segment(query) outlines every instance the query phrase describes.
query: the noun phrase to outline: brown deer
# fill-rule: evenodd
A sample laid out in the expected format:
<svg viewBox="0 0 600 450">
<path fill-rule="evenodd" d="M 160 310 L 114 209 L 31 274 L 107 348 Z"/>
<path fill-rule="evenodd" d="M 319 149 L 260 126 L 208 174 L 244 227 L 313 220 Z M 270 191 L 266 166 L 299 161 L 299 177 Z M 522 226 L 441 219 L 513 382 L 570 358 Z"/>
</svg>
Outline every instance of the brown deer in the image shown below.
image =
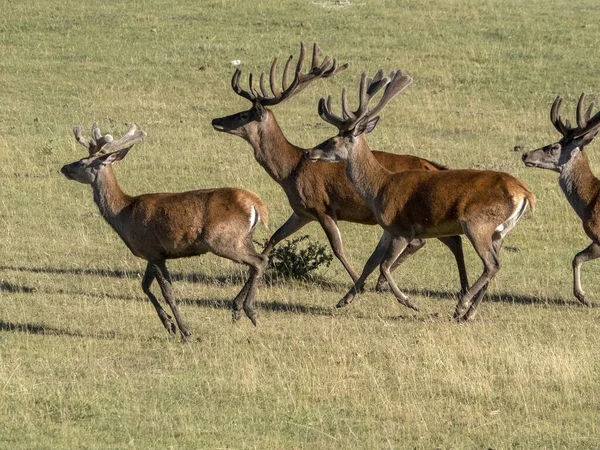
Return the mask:
<svg viewBox="0 0 600 450">
<path fill-rule="evenodd" d="M 260 91 L 254 88 L 252 74 L 249 75 L 249 90 L 243 90 L 240 86 L 241 70 L 237 69 L 232 78 L 232 89 L 239 95 L 252 103 L 252 107 L 248 110 L 213 120 L 212 125 L 216 130 L 242 137 L 253 147 L 255 159 L 284 190 L 294 214 L 272 235 L 263 252 L 268 255 L 276 244 L 316 219 L 324 230 L 333 251 L 353 280 L 357 280 L 358 276 L 346 258 L 337 222 L 345 221 L 375 226 L 377 219 L 346 177 L 344 165 L 313 164 L 304 157 L 305 149 L 292 144 L 286 139 L 273 114 L 267 107 L 276 105 L 299 92 L 312 82 L 320 78 L 330 78 L 346 68 L 347 64 L 341 66 L 327 57 L 319 64 L 319 45 L 314 43 L 311 68 L 307 73 L 302 73 L 306 47 L 301 43 L 300 55 L 294 73 L 294 80 L 288 84 L 288 76 L 293 56 L 288 59 L 283 72 L 281 91 L 275 82 L 277 58 L 271 64 L 269 85 L 273 95 L 267 93 L 264 72 L 260 77 Z M 393 172 L 414 169 L 433 171 L 447 170 L 444 166 L 410 155 L 400 155 L 373 151 L 374 156 L 384 167 Z M 461 238 L 457 236 L 445 236 L 439 238 L 454 254 L 458 267 L 462 293 L 468 288 L 468 280 L 464 263 Z M 415 239 L 409 245 L 407 249 L 395 263 L 395 267 L 425 244 L 425 240 Z M 376 289 L 381 290 L 386 280 L 381 274 Z"/>
<path fill-rule="evenodd" d="M 384 233 L 375 250 L 367 262 L 361 275 L 352 288 L 338 303 L 338 308 L 347 305 L 362 288 L 367 277 L 379 265 L 398 301 L 409 308 L 419 310 L 412 300 L 399 290 L 390 275 L 391 264 L 402 254 L 412 240 L 444 237 L 465 234 L 483 262 L 484 270 L 481 276 L 460 298 L 454 316 L 459 320 L 471 319 L 491 280 L 500 268 L 499 254 L 503 240 L 524 213 L 528 204 L 534 209 L 535 197 L 522 182 L 508 174 L 500 172 L 473 170 L 457 170 L 435 171 L 411 170 L 393 173 L 380 164 L 365 140 L 365 135 L 373 130 L 379 119 L 378 114 L 389 101 L 412 83 L 412 79 L 400 71 L 392 72 L 388 79 L 381 70 L 367 82 L 366 72 L 362 74 L 358 110 L 352 111 L 348 108 L 345 87 L 342 93 L 342 118 L 331 113 L 331 97 L 319 101 L 319 114 L 323 120 L 337 127 L 339 133 L 307 152 L 307 156 L 314 161 L 345 162 L 346 175 L 373 212 Z M 369 110 L 369 104 L 375 94 L 384 88 L 384 92 L 378 104 Z"/>
<path fill-rule="evenodd" d="M 183 322 L 173 295 L 172 280 L 165 263 L 167 259 L 196 256 L 209 252 L 249 266 L 250 274 L 248 281 L 233 301 L 233 319 L 239 319 L 241 308 L 256 326 L 256 319 L 252 304 L 257 282 L 261 277 L 268 261 L 267 257 L 256 252 L 253 246 L 252 237 L 256 224 L 261 220 L 267 228 L 268 216 L 267 207 L 256 194 L 245 190 L 232 188 L 208 189 L 177 193 L 159 193 L 130 196 L 121 191 L 111 165 L 124 158 L 134 144 L 145 138 L 146 132 L 136 130 L 136 126 L 132 124 L 129 130 L 121 139 L 114 141 L 110 134 L 103 135 L 95 123 L 92 128 L 92 139 L 88 142 L 83 138 L 81 128 L 77 125 L 73 130 L 77 141 L 89 150 L 89 156 L 62 167 L 61 171 L 68 179 L 91 185 L 95 201 L 103 217 L 121 238 L 133 254 L 148 261 L 142 281 L 143 290 L 153 304 L 165 328 L 172 334 L 176 334 L 177 328 L 149 288 L 156 278 L 164 298 L 172 311 L 183 340 L 192 335 Z"/>
<path fill-rule="evenodd" d="M 577 127 L 571 127 L 570 121 L 563 122 L 559 112 L 562 102 L 562 98 L 557 96 L 551 108 L 550 117 L 552 123 L 562 137 L 559 141 L 545 146 L 522 155 L 522 159 L 527 167 L 537 167 L 552 170 L 559 173 L 558 182 L 568 201 L 582 221 L 584 230 L 592 242 L 587 248 L 576 254 L 572 262 L 574 283 L 573 288 L 575 297 L 584 305 L 592 306 L 581 286 L 580 275 L 580 268 L 583 263 L 600 257 L 600 181 L 591 171 L 584 147 L 592 141 L 600 129 L 600 111 L 590 118 L 594 106 L 592 102 L 587 110 L 583 111 L 584 96 L 583 92 L 578 100 L 576 117 Z"/>
</svg>

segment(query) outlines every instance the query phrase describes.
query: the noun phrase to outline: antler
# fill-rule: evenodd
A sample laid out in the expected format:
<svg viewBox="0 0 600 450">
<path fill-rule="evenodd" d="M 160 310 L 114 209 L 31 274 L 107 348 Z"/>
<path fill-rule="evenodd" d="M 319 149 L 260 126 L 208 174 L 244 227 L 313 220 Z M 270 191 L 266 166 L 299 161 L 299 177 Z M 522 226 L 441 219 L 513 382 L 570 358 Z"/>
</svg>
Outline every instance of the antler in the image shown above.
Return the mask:
<svg viewBox="0 0 600 450">
<path fill-rule="evenodd" d="M 354 128 L 360 121 L 369 120 L 376 116 L 386 105 L 391 99 L 411 84 L 413 79 L 410 76 L 403 74 L 402 70 L 392 71 L 388 77 L 384 76 L 384 70 L 380 69 L 374 77 L 367 79 L 367 75 L 364 71 L 361 77 L 359 91 L 359 107 L 354 111 L 350 111 L 348 107 L 346 86 L 342 90 L 342 117 L 337 116 L 331 112 L 331 101 L 332 97 L 330 94 L 327 99 L 321 98 L 319 102 L 319 114 L 322 119 L 338 128 L 341 131 L 348 131 Z M 378 104 L 373 108 L 369 110 L 369 104 L 374 96 L 385 86 L 384 92 Z"/>
<path fill-rule="evenodd" d="M 114 152 L 133 145 L 145 138 L 147 134 L 144 131 L 140 130 L 136 132 L 137 126 L 133 123 L 126 134 L 115 142 L 110 134 L 102 135 L 97 123 L 92 124 L 91 134 L 92 136 L 88 143 L 82 135 L 82 131 L 80 126 L 76 126 L 73 128 L 73 132 L 78 143 L 82 145 L 88 150 L 90 155 L 93 155 L 99 153 L 106 154 L 110 152 Z"/>
<path fill-rule="evenodd" d="M 237 68 L 233 76 L 231 84 L 234 91 L 239 95 L 254 103 L 255 101 L 263 106 L 272 106 L 280 103 L 286 99 L 299 92 L 314 80 L 321 78 L 329 78 L 346 69 L 348 64 L 339 65 L 334 57 L 333 62 L 329 56 L 325 56 L 324 60 L 319 64 L 320 49 L 318 43 L 314 42 L 313 49 L 311 68 L 309 72 L 305 74 L 301 73 L 304 62 L 306 51 L 305 44 L 301 42 L 300 54 L 296 66 L 294 73 L 294 78 L 290 84 L 288 84 L 289 73 L 293 58 L 293 56 L 289 57 L 284 67 L 282 78 L 282 90 L 280 90 L 275 81 L 276 75 L 276 68 L 278 59 L 274 58 L 270 71 L 269 78 L 269 86 L 272 92 L 272 96 L 268 93 L 265 81 L 265 73 L 261 72 L 259 83 L 259 89 L 256 89 L 253 84 L 253 76 L 251 72 L 249 75 L 249 90 L 243 90 L 240 86 L 241 69 Z"/>
<path fill-rule="evenodd" d="M 573 128 L 567 119 L 564 123 L 559 113 L 559 111 L 562 104 L 562 98 L 557 96 L 551 108 L 550 117 L 551 121 L 557 130 L 564 136 L 568 135 L 574 138 L 582 136 L 600 127 L 600 111 L 596 113 L 593 118 L 591 115 L 594 105 L 593 101 L 585 112 L 583 112 L 583 104 L 586 93 L 582 93 L 578 101 L 576 113 L 577 127 Z"/>
</svg>

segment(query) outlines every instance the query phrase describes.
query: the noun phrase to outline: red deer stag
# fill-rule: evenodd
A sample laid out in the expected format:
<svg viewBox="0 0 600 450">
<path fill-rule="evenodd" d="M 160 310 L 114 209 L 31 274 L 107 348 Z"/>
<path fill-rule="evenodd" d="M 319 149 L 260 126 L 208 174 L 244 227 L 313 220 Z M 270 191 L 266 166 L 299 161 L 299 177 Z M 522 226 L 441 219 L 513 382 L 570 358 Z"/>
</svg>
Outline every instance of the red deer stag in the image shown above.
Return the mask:
<svg viewBox="0 0 600 450">
<path fill-rule="evenodd" d="M 600 129 L 600 111 L 590 118 L 594 106 L 593 102 L 584 113 L 583 108 L 584 96 L 583 92 L 578 100 L 576 117 L 577 127 L 573 128 L 568 120 L 564 123 L 559 114 L 562 98 L 557 96 L 551 108 L 550 117 L 552 123 L 562 136 L 559 141 L 545 146 L 522 155 L 522 159 L 527 167 L 537 167 L 552 170 L 559 173 L 558 182 L 568 201 L 582 221 L 584 231 L 592 241 L 588 247 L 577 254 L 572 261 L 573 273 L 573 291 L 576 298 L 585 305 L 592 306 L 581 286 L 580 275 L 580 268 L 583 263 L 600 257 L 600 181 L 591 171 L 584 147 L 592 141 Z"/>
<path fill-rule="evenodd" d="M 233 301 L 233 318 L 238 320 L 241 308 L 256 326 L 255 314 L 252 305 L 257 282 L 262 275 L 268 261 L 267 257 L 256 252 L 252 242 L 253 231 L 260 219 L 267 228 L 268 214 L 266 206 L 256 194 L 242 189 L 227 188 L 198 190 L 180 193 L 159 193 L 129 196 L 120 189 L 111 165 L 124 158 L 134 144 L 145 138 L 146 132 L 137 131 L 134 124 L 121 139 L 114 141 L 110 134 L 102 135 L 96 123 L 92 128 L 92 138 L 89 142 L 84 139 L 79 125 L 73 129 L 77 141 L 89 150 L 89 156 L 62 167 L 61 172 L 69 179 L 91 185 L 95 201 L 103 217 L 121 238 L 133 254 L 148 261 L 147 267 L 142 280 L 142 288 L 154 306 L 165 328 L 172 334 L 176 334 L 177 328 L 150 289 L 153 279 L 157 280 L 165 300 L 171 309 L 183 340 L 192 335 L 183 322 L 173 295 L 172 280 L 165 264 L 165 260 L 199 255 L 209 252 L 249 266 L 250 274 L 248 281 Z"/>
<path fill-rule="evenodd" d="M 348 108 L 345 87 L 342 94 L 342 118 L 331 113 L 331 97 L 319 101 L 319 114 L 323 120 L 337 127 L 340 133 L 308 151 L 307 156 L 314 161 L 345 162 L 346 175 L 373 212 L 384 233 L 375 250 L 367 262 L 360 277 L 349 292 L 338 303 L 338 307 L 347 305 L 362 288 L 367 277 L 378 265 L 400 303 L 417 311 L 417 306 L 397 288 L 390 274 L 391 265 L 414 239 L 424 239 L 465 234 L 483 262 L 484 270 L 481 276 L 461 297 L 456 307 L 455 318 L 462 321 L 472 318 L 491 280 L 500 268 L 499 254 L 503 240 L 523 214 L 528 204 L 534 209 L 535 197 L 522 182 L 508 174 L 494 171 L 464 170 L 431 171 L 415 170 L 393 173 L 380 164 L 366 142 L 365 135 L 373 130 L 379 118 L 378 113 L 396 95 L 411 84 L 412 79 L 400 71 L 392 72 L 388 79 L 381 70 L 367 82 L 366 72 L 362 74 L 358 110 L 352 111 Z M 384 88 L 384 92 L 378 104 L 369 110 L 369 104 L 375 94 Z"/>
<path fill-rule="evenodd" d="M 345 256 L 337 221 L 345 221 L 375 226 L 377 221 L 367 204 L 363 201 L 345 175 L 344 165 L 312 164 L 303 156 L 305 149 L 293 145 L 286 139 L 273 114 L 267 107 L 276 105 L 299 92 L 312 82 L 320 78 L 330 78 L 346 68 L 347 64 L 339 66 L 327 56 L 319 65 L 319 45 L 314 43 L 311 68 L 308 73 L 302 73 L 306 47 L 302 43 L 293 81 L 288 85 L 288 76 L 293 56 L 287 60 L 282 77 L 282 90 L 278 87 L 275 78 L 277 57 L 271 66 L 269 83 L 272 95 L 267 92 L 264 73 L 260 76 L 260 91 L 253 86 L 252 74 L 249 75 L 249 90 L 243 90 L 240 86 L 241 70 L 237 69 L 232 78 L 232 89 L 239 95 L 252 103 L 250 110 L 212 120 L 213 129 L 242 137 L 253 147 L 255 159 L 284 190 L 294 214 L 273 234 L 263 252 L 268 255 L 276 244 L 299 230 L 312 221 L 318 221 L 325 232 L 334 253 L 355 282 L 358 277 Z M 410 155 L 400 155 L 374 151 L 374 156 L 384 167 L 393 172 L 414 169 L 433 171 L 446 170 L 444 166 Z M 458 267 L 462 293 L 468 288 L 468 280 L 464 263 L 461 238 L 457 236 L 445 236 L 439 238 L 454 254 Z M 425 244 L 424 240 L 416 239 L 410 243 L 406 251 L 395 263 L 392 269 Z M 381 274 L 377 284 L 378 290 L 382 289 L 385 279 Z"/>
</svg>

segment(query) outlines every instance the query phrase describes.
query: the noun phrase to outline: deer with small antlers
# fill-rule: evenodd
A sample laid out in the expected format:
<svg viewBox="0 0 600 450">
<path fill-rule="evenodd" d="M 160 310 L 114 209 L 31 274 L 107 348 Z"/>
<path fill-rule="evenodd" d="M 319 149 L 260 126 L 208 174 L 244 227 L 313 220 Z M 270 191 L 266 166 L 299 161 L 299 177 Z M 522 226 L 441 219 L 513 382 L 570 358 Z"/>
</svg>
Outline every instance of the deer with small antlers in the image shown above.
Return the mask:
<svg viewBox="0 0 600 450">
<path fill-rule="evenodd" d="M 96 123 L 92 128 L 92 139 L 86 141 L 79 126 L 74 127 L 74 134 L 77 141 L 89 151 L 89 156 L 62 167 L 61 171 L 68 179 L 91 185 L 95 202 L 104 218 L 117 233 L 134 255 L 144 259 L 148 262 L 142 281 L 142 288 L 155 308 L 161 321 L 170 334 L 176 334 L 178 328 L 184 342 L 191 334 L 183 322 L 174 297 L 171 277 L 166 266 L 166 260 L 210 253 L 250 266 L 250 274 L 248 280 L 233 302 L 233 319 L 239 319 L 241 309 L 256 326 L 255 312 L 252 306 L 257 282 L 262 276 L 268 261 L 267 256 L 258 253 L 253 246 L 252 235 L 259 220 L 267 227 L 268 219 L 267 207 L 256 194 L 245 190 L 232 188 L 207 189 L 178 193 L 158 193 L 129 196 L 121 190 L 111 166 L 125 157 L 133 145 L 145 138 L 146 132 L 136 130 L 134 124 L 121 139 L 114 141 L 110 134 L 102 135 Z M 173 313 L 177 327 L 149 288 L 156 278 L 164 298 Z"/>
<path fill-rule="evenodd" d="M 457 320 L 468 320 L 472 318 L 489 284 L 500 268 L 500 251 L 503 240 L 516 224 L 529 205 L 534 209 L 535 197 L 522 182 L 508 174 L 494 171 L 464 170 L 431 171 L 415 170 L 393 173 L 380 164 L 366 142 L 365 135 L 374 129 L 379 119 L 378 114 L 389 101 L 412 83 L 412 79 L 400 71 L 393 71 L 388 78 L 382 69 L 370 80 L 364 72 L 361 79 L 358 110 L 352 111 L 348 108 L 346 90 L 342 90 L 342 117 L 331 113 L 331 96 L 326 100 L 321 97 L 318 110 L 321 118 L 338 129 L 338 134 L 308 151 L 307 155 L 312 161 L 346 162 L 345 170 L 349 180 L 373 212 L 384 232 L 375 250 L 368 260 L 359 279 L 336 306 L 346 306 L 362 288 L 367 277 L 379 265 L 397 299 L 401 304 L 418 311 L 417 305 L 396 286 L 390 274 L 391 265 L 406 249 L 412 240 L 444 237 L 465 234 L 484 264 L 484 271 L 478 279 L 459 299 L 454 315 Z M 379 104 L 370 108 L 371 99 L 384 88 Z"/>
<path fill-rule="evenodd" d="M 559 141 L 523 154 L 522 159 L 527 167 L 535 167 L 552 170 L 559 173 L 559 184 L 568 201 L 582 221 L 583 229 L 592 242 L 587 248 L 576 254 L 572 262 L 573 274 L 573 291 L 576 298 L 584 305 L 592 306 L 581 286 L 580 271 L 582 263 L 600 258 L 600 181 L 591 171 L 584 147 L 592 141 L 600 129 L 600 110 L 591 118 L 594 102 L 590 104 L 587 110 L 583 112 L 583 105 L 585 96 L 582 92 L 577 105 L 576 115 L 577 127 L 572 127 L 569 121 L 564 122 L 559 114 L 562 98 L 557 96 L 551 108 L 550 117 L 552 123 L 562 137 Z"/>
<path fill-rule="evenodd" d="M 327 57 L 319 64 L 319 45 L 314 43 L 311 67 L 307 73 L 302 73 L 306 49 L 302 43 L 292 82 L 288 80 L 293 57 L 287 59 L 282 78 L 282 90 L 278 86 L 276 80 L 277 57 L 273 61 L 270 71 L 269 84 L 272 94 L 268 93 L 264 73 L 260 74 L 259 89 L 254 88 L 252 74 L 249 75 L 249 91 L 240 87 L 241 69 L 236 69 L 231 82 L 233 91 L 253 104 L 249 110 L 213 120 L 212 124 L 215 130 L 242 137 L 253 147 L 255 159 L 284 190 L 293 213 L 281 227 L 270 238 L 263 252 L 268 255 L 277 243 L 298 231 L 312 221 L 318 221 L 325 233 L 335 255 L 353 280 L 357 280 L 358 276 L 346 258 L 337 222 L 345 221 L 374 226 L 378 222 L 372 212 L 346 177 L 344 165 L 312 164 L 304 156 L 305 149 L 292 144 L 286 139 L 271 110 L 267 108 L 276 105 L 298 93 L 315 80 L 334 76 L 346 68 L 347 64 L 339 66 L 336 61 Z M 445 171 L 445 167 L 430 161 L 410 155 L 401 155 L 374 151 L 373 155 L 388 171 L 397 172 L 412 169 L 420 169 L 430 171 Z M 458 267 L 462 293 L 467 290 L 468 285 L 461 240 L 459 236 L 445 236 L 439 238 L 454 254 Z M 421 239 L 415 239 L 409 244 L 407 249 L 395 263 L 392 270 L 409 256 L 421 248 L 426 242 Z M 377 283 L 377 290 L 381 290 L 386 281 L 382 274 Z"/>
</svg>

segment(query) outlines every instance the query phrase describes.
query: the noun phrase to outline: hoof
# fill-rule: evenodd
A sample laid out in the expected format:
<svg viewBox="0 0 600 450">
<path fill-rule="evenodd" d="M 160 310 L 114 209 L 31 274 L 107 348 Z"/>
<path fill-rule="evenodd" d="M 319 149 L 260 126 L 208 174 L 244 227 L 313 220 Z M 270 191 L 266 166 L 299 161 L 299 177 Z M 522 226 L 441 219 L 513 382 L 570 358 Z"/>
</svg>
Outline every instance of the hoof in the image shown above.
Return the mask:
<svg viewBox="0 0 600 450">
<path fill-rule="evenodd" d="M 240 311 L 236 310 L 233 310 L 232 313 L 232 322 L 236 322 L 241 318 Z"/>
<path fill-rule="evenodd" d="M 590 307 L 592 306 L 592 304 L 587 298 L 586 294 L 582 292 L 580 293 L 576 293 L 574 294 L 579 301 L 585 306 Z"/>
<path fill-rule="evenodd" d="M 175 324 L 173 322 L 169 321 L 165 323 L 164 324 L 164 325 L 170 335 L 174 335 L 173 336 L 177 334 L 177 328 Z"/>
</svg>

